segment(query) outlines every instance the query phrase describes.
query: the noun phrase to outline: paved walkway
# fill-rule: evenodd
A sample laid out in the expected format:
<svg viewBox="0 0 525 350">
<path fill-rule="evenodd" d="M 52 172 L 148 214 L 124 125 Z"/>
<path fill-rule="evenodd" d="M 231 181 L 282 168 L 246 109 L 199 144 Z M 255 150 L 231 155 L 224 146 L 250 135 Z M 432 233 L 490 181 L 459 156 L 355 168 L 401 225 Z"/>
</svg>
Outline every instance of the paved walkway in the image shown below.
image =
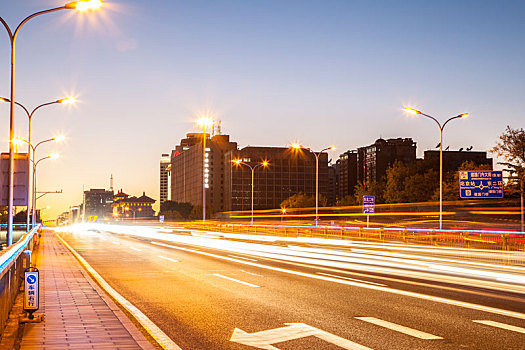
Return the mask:
<svg viewBox="0 0 525 350">
<path fill-rule="evenodd" d="M 20 349 L 24 350 L 37 349 L 154 349 L 151 345 L 134 325 L 129 320 L 119 308 L 104 293 L 87 274 L 78 262 L 51 231 L 43 232 L 36 266 L 40 269 L 40 309 L 37 313 L 45 312 L 46 322 L 37 324 L 26 324 Z"/>
</svg>

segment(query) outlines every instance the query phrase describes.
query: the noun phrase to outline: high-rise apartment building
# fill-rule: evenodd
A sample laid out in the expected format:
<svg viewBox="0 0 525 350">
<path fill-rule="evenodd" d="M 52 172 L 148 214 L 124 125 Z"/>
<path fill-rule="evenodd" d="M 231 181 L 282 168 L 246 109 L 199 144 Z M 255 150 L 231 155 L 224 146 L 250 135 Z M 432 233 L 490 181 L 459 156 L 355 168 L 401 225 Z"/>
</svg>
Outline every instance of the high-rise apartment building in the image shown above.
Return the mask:
<svg viewBox="0 0 525 350">
<path fill-rule="evenodd" d="M 97 216 L 101 219 L 105 217 L 111 218 L 112 214 L 112 210 L 113 198 L 114 194 L 113 190 L 108 191 L 104 189 L 91 189 L 84 192 L 84 200 L 83 207 L 84 211 L 83 216 L 86 220 L 90 216 Z"/>
<path fill-rule="evenodd" d="M 160 161 L 160 204 L 161 204 L 168 200 L 169 190 L 169 178 L 171 167 L 171 160 L 169 154 L 162 154 Z"/>
<path fill-rule="evenodd" d="M 357 148 L 357 176 L 358 182 L 363 182 L 378 181 L 386 175 L 386 170 L 397 160 L 406 164 L 416 160 L 416 143 L 410 138 L 398 138 L 385 140 L 380 137 L 373 145 Z"/>
<path fill-rule="evenodd" d="M 315 196 L 316 164 L 315 154 L 306 149 L 295 150 L 283 147 L 246 147 L 240 150 L 234 150 L 226 154 L 224 159 L 225 173 L 225 197 L 227 201 L 226 206 L 227 210 L 251 210 L 251 170 L 246 166 L 239 166 L 232 163 L 232 159 L 239 159 L 252 166 L 259 164 L 263 161 L 269 161 L 268 167 L 258 167 L 254 173 L 254 209 L 268 209 L 279 208 L 282 201 L 295 194 L 303 193 L 309 196 Z M 328 198 L 328 153 L 320 153 L 319 158 L 319 193 Z"/>
<path fill-rule="evenodd" d="M 487 158 L 487 152 L 479 151 L 465 151 L 462 150 L 458 151 L 443 151 L 443 172 L 456 171 L 464 162 L 469 161 L 474 163 L 478 165 L 489 165 L 492 170 L 493 164 L 493 158 Z M 430 166 L 437 171 L 439 171 L 439 150 L 428 150 L 424 152 L 424 160 L 428 162 Z"/>
<path fill-rule="evenodd" d="M 339 167 L 338 197 L 341 199 L 345 197 L 350 195 L 354 195 L 356 186 L 358 182 L 358 174 L 357 172 L 358 168 L 357 163 L 358 154 L 356 150 L 350 150 L 338 156 L 339 158 L 336 163 Z"/>
<path fill-rule="evenodd" d="M 203 185 L 206 191 L 206 205 L 209 210 L 218 211 L 224 211 L 226 200 L 224 190 L 225 155 L 230 151 L 237 149 L 237 143 L 229 141 L 229 135 L 217 135 L 211 136 L 206 133 L 206 150 L 203 149 L 203 133 L 189 133 L 171 153 L 171 200 L 178 202 L 188 202 L 195 206 L 201 206 L 203 198 Z"/>
</svg>

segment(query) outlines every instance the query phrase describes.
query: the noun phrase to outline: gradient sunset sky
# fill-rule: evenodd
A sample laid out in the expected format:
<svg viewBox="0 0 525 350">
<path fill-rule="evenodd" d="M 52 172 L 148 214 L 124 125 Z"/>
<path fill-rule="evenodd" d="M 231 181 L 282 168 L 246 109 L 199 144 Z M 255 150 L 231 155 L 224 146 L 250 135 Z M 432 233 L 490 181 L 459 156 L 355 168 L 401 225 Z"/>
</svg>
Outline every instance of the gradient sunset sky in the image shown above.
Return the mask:
<svg viewBox="0 0 525 350">
<path fill-rule="evenodd" d="M 442 120 L 467 111 L 472 116 L 465 120 L 452 121 L 446 128 L 444 146 L 456 149 L 473 146 L 475 150 L 489 150 L 507 125 L 523 128 L 525 119 L 525 45 L 525 3 L 521 1 L 307 1 L 240 0 L 234 1 L 133 1 L 109 1 L 97 12 L 82 14 L 71 11 L 62 11 L 33 19 L 21 30 L 17 43 L 16 100 L 31 108 L 39 104 L 72 95 L 80 101 L 74 106 L 53 105 L 36 113 L 33 124 L 33 140 L 38 141 L 64 132 L 68 139 L 60 144 L 47 144 L 39 148 L 38 158 L 57 151 L 62 158 L 43 162 L 38 167 L 38 190 L 64 190 L 63 194 L 48 195 L 39 200 L 39 209 L 50 205 L 45 218 L 53 218 L 82 200 L 82 188 L 108 188 L 110 175 L 114 176 L 115 188 L 132 195 L 146 194 L 159 200 L 159 155 L 170 152 L 187 132 L 198 131 L 194 121 L 202 112 L 222 121 L 222 130 L 242 147 L 249 145 L 284 146 L 295 140 L 316 150 L 335 144 L 338 149 L 330 154 L 334 160 L 344 151 L 373 143 L 377 138 L 410 137 L 417 142 L 418 156 L 439 143 L 438 127 L 430 120 L 406 115 L 402 106 L 413 106 Z M 13 28 L 30 13 L 65 4 L 55 0 L 4 1 L 0 14 Z M 9 40 L 4 30 L 0 45 L 0 96 L 9 97 Z M 8 150 L 9 126 L 9 104 L 0 104 L 0 141 L 4 152 Z M 17 109 L 16 134 L 27 138 L 27 118 Z"/>
</svg>

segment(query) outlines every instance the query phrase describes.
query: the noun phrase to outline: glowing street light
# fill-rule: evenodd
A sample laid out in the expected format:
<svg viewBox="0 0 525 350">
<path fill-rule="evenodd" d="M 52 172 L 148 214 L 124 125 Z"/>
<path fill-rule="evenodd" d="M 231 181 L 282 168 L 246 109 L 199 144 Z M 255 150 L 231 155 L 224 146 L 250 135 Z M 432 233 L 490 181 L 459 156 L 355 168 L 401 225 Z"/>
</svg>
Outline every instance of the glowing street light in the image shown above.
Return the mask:
<svg viewBox="0 0 525 350">
<path fill-rule="evenodd" d="M 15 98 L 15 47 L 18 34 L 21 28 L 30 20 L 38 16 L 62 10 L 73 9 L 83 11 L 100 7 L 102 4 L 102 0 L 83 0 L 79 1 L 71 2 L 59 7 L 45 10 L 34 13 L 30 15 L 20 22 L 13 32 L 11 28 L 1 16 L 0 21 L 6 29 L 10 40 L 11 58 L 10 100 L 10 131 L 9 140 L 14 139 L 14 120 Z M 12 142 L 9 142 L 9 149 L 8 184 L 9 188 L 8 195 L 8 220 L 6 236 L 6 241 L 8 247 L 12 244 L 13 224 L 14 185 L 14 152 Z"/>
<path fill-rule="evenodd" d="M 256 168 L 261 167 L 265 168 L 269 166 L 269 161 L 265 160 L 253 166 L 249 164 L 244 162 L 240 159 L 236 159 L 231 161 L 237 166 L 241 166 L 243 165 L 249 167 L 251 170 L 251 225 L 253 225 L 254 219 L 254 172 Z"/>
<path fill-rule="evenodd" d="M 467 113 L 460 114 L 454 117 L 449 118 L 442 124 L 435 118 L 420 111 L 416 109 L 408 107 L 403 108 L 407 113 L 415 115 L 421 115 L 431 119 L 438 125 L 440 132 L 440 142 L 439 144 L 440 148 L 439 152 L 440 156 L 440 178 L 439 182 L 440 188 L 440 204 L 439 225 L 439 229 L 442 230 L 442 222 L 443 200 L 443 131 L 447 123 L 454 119 L 465 118 L 470 115 Z"/>
<path fill-rule="evenodd" d="M 318 152 L 316 152 L 308 148 L 304 148 L 303 146 L 298 143 L 291 143 L 290 148 L 299 150 L 300 149 L 305 149 L 313 153 L 316 159 L 316 198 L 315 215 L 315 219 L 316 227 L 318 224 L 318 218 L 319 196 L 319 188 L 318 184 L 319 180 L 319 155 L 325 151 L 331 150 L 335 150 L 335 146 L 333 146 L 327 147 Z"/>
<path fill-rule="evenodd" d="M 206 218 L 206 188 L 209 188 L 208 181 L 208 174 L 206 171 L 207 166 L 206 161 L 206 137 L 207 139 L 206 129 L 212 128 L 216 122 L 212 118 L 206 115 L 202 115 L 197 121 L 197 125 L 203 129 L 203 163 L 202 186 L 203 190 L 202 197 L 203 218 L 202 221 L 205 222 Z"/>
<path fill-rule="evenodd" d="M 32 119 L 36 111 L 41 108 L 47 106 L 55 104 L 71 104 L 75 102 L 75 98 L 69 97 L 68 98 L 64 98 L 42 104 L 34 108 L 31 112 L 22 104 L 16 101 L 15 100 L 15 104 L 22 108 L 26 114 L 28 118 L 28 140 L 22 140 L 21 142 L 28 142 L 28 153 L 29 155 L 32 147 L 31 141 L 32 133 L 31 129 L 32 123 Z M 27 197 L 28 201 L 27 210 L 27 227 L 29 227 L 29 206 L 30 190 L 31 186 L 28 183 L 27 190 Z M 0 97 L 0 101 L 6 102 L 10 103 L 11 101 L 4 97 Z M 28 162 L 28 171 L 29 173 L 31 168 Z M 33 152 L 33 160 L 35 159 Z M 55 138 L 54 140 L 60 141 Z M 30 179 L 30 174 L 28 174 L 28 175 Z"/>
</svg>

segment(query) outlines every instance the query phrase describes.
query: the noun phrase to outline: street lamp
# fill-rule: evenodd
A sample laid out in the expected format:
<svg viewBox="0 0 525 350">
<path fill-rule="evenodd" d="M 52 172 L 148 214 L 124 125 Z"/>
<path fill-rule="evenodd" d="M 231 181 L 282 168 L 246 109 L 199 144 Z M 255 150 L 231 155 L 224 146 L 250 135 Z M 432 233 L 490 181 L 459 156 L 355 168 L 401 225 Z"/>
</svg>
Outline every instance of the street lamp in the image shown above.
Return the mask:
<svg viewBox="0 0 525 350">
<path fill-rule="evenodd" d="M 135 214 L 137 209 L 139 212 L 143 210 L 141 209 L 143 208 L 133 209 L 128 206 L 124 207 L 125 211 L 130 211 L 130 209 L 133 213 L 133 223 L 134 223 L 137 221 L 135 220 L 136 216 Z"/>
<path fill-rule="evenodd" d="M 406 107 L 405 112 L 416 115 L 421 115 L 431 119 L 437 124 L 440 130 L 440 142 L 439 144 L 440 148 L 439 153 L 440 151 L 440 204 L 439 225 L 439 229 L 442 230 L 442 222 L 443 200 L 443 131 L 447 123 L 455 119 L 468 117 L 469 113 L 464 113 L 448 119 L 442 124 L 435 118 L 420 111 L 412 108 Z"/>
<path fill-rule="evenodd" d="M 28 140 L 22 140 L 28 143 L 28 153 L 29 155 L 32 147 L 31 142 L 31 138 L 32 134 L 31 132 L 32 118 L 35 112 L 42 107 L 54 104 L 71 104 L 75 102 L 75 99 L 71 97 L 68 98 L 64 98 L 54 101 L 45 103 L 40 105 L 35 108 L 30 112 L 24 105 L 16 101 L 15 100 L 15 104 L 21 107 L 25 112 L 28 118 Z M 27 190 L 27 197 L 28 201 L 27 210 L 27 227 L 29 227 L 29 206 L 30 190 L 31 186 L 28 183 Z M 10 103 L 10 100 L 4 97 L 0 97 L 0 101 L 6 102 Z M 28 172 L 30 171 L 29 169 L 31 168 L 30 163 L 28 163 Z M 34 151 L 33 154 L 33 161 L 34 159 Z M 31 174 L 28 174 L 29 179 Z"/>
<path fill-rule="evenodd" d="M 48 159 L 58 159 L 60 154 L 54 153 L 40 159 L 35 163 L 33 158 L 33 193 L 32 214 L 32 222 L 33 228 L 36 224 L 36 175 L 37 165 L 42 161 Z M 41 143 L 46 142 L 48 141 L 46 139 L 46 141 L 42 141 Z"/>
<path fill-rule="evenodd" d="M 316 198 L 315 217 L 315 221 L 316 227 L 318 224 L 318 218 L 319 196 L 319 190 L 318 186 L 319 176 L 319 157 L 322 152 L 329 150 L 335 150 L 335 146 L 331 146 L 326 148 L 325 148 L 318 152 L 316 152 L 308 148 L 307 150 L 313 153 L 316 159 Z M 297 149 L 303 149 L 303 148 L 300 144 L 296 143 L 292 143 L 290 148 Z"/>
<path fill-rule="evenodd" d="M 240 166 L 245 165 L 251 169 L 251 225 L 253 225 L 254 217 L 254 173 L 256 168 L 261 167 L 266 167 L 270 164 L 266 160 L 253 166 L 249 164 L 244 162 L 240 159 L 232 160 L 232 161 L 235 165 Z"/>
<path fill-rule="evenodd" d="M 30 149 L 32 149 L 32 157 L 30 157 L 30 161 L 34 163 L 36 157 L 35 155 L 37 147 L 44 143 L 55 141 L 62 141 L 66 138 L 62 135 L 58 135 L 58 136 L 38 142 L 36 145 L 32 145 L 29 141 L 21 138 L 14 138 L 13 143 L 19 145 L 23 143 L 27 143 Z M 36 176 L 33 172 L 32 187 L 32 206 L 31 204 L 32 212 L 32 226 L 34 227 L 36 219 L 35 212 L 36 206 L 35 208 L 36 202 Z M 29 217 L 30 219 L 29 210 L 29 206 L 28 204 L 27 212 L 27 224 L 29 227 Z M 28 202 L 29 204 L 29 185 L 28 187 Z"/>
<path fill-rule="evenodd" d="M 98 8 L 102 5 L 102 0 L 82 0 L 68 3 L 63 6 L 37 12 L 27 17 L 22 22 L 21 21 L 13 32 L 10 27 L 4 19 L 0 16 L 0 21 L 6 29 L 10 40 L 11 50 L 11 71 L 10 88 L 11 92 L 10 97 L 10 124 L 9 149 L 8 184 L 9 188 L 8 195 L 8 222 L 6 236 L 6 242 L 8 247 L 12 244 L 13 224 L 14 185 L 14 151 L 12 141 L 14 137 L 14 119 L 15 97 L 15 45 L 18 34 L 23 25 L 31 19 L 41 15 L 67 9 L 74 9 L 80 11 L 85 11 Z"/>
<path fill-rule="evenodd" d="M 202 115 L 197 121 L 197 125 L 203 129 L 203 164 L 203 183 L 202 181 L 203 188 L 202 197 L 203 217 L 202 221 L 205 222 L 206 212 L 206 190 L 209 186 L 208 176 L 209 172 L 206 172 L 208 166 L 206 162 L 206 140 L 207 136 L 206 131 L 207 128 L 211 128 L 215 123 L 213 119 L 206 115 Z"/>
</svg>

